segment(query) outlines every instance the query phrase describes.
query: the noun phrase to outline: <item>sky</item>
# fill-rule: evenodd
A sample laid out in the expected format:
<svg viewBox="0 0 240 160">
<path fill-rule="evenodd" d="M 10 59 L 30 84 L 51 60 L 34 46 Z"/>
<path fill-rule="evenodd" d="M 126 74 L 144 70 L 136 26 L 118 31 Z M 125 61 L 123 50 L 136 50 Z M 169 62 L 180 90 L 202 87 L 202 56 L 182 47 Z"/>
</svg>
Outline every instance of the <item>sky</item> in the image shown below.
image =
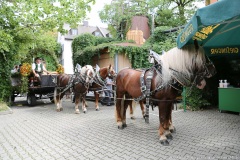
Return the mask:
<svg viewBox="0 0 240 160">
<path fill-rule="evenodd" d="M 98 14 L 98 12 L 102 10 L 105 4 L 110 4 L 112 0 L 96 0 L 96 3 L 95 4 L 91 6 L 91 12 L 87 14 L 87 19 L 85 20 L 88 20 L 89 26 L 97 26 L 107 28 L 107 24 L 102 23 Z"/>
</svg>

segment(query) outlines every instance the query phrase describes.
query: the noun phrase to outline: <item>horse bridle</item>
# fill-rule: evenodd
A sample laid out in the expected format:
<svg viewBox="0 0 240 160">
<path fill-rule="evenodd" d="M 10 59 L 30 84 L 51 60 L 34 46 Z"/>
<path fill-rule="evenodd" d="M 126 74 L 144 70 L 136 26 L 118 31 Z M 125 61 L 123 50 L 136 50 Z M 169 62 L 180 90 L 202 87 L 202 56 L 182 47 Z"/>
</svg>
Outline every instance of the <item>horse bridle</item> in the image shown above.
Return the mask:
<svg viewBox="0 0 240 160">
<path fill-rule="evenodd" d="M 108 68 L 108 77 L 114 79 L 112 78 L 116 77 L 116 73 L 112 74 L 111 71 L 113 71 Z M 115 72 L 115 71 L 114 70 L 114 72 Z"/>
<path fill-rule="evenodd" d="M 106 85 L 105 79 L 101 77 L 100 73 L 98 72 L 100 71 L 98 71 L 93 79 L 94 82 L 103 87 L 107 86 Z M 112 74 L 110 69 L 108 67 L 107 69 L 107 77 L 112 78 L 116 77 L 116 74 Z"/>
</svg>

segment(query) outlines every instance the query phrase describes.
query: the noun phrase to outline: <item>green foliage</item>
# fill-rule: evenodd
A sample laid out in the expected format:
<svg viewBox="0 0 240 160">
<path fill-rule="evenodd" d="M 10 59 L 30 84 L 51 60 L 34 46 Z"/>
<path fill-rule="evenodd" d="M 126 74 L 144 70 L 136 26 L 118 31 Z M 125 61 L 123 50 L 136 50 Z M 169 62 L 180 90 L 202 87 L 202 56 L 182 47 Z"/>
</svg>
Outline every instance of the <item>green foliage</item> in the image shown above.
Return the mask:
<svg viewBox="0 0 240 160">
<path fill-rule="evenodd" d="M 45 49 L 46 48 L 36 48 L 31 50 L 29 55 L 33 56 L 32 57 L 31 60 L 33 60 L 33 58 L 37 57 L 41 57 L 44 62 L 45 60 L 46 65 L 46 69 L 49 71 L 56 71 L 58 62 L 58 60 L 55 54 L 55 53 Z M 33 61 L 29 61 L 32 63 L 33 63 Z M 27 60 L 26 58 L 27 62 L 30 62 Z"/>
<path fill-rule="evenodd" d="M 58 59 L 59 58 L 60 58 L 62 54 L 63 50 L 62 52 L 62 47 L 60 43 L 57 43 L 56 48 L 55 46 L 54 52 Z"/>
<path fill-rule="evenodd" d="M 106 43 L 100 44 L 96 46 L 91 46 L 87 47 L 83 50 L 81 52 L 77 52 L 74 56 L 73 61 L 74 59 L 74 66 L 77 62 L 78 63 L 81 65 L 91 64 L 92 58 L 92 57 L 96 55 L 100 55 L 104 49 L 108 49 L 108 52 L 112 58 L 115 54 L 125 54 L 129 59 L 131 63 L 133 68 L 145 68 L 150 66 L 150 65 L 147 60 L 148 58 L 148 54 L 149 50 L 148 49 L 144 47 L 132 46 L 122 46 L 118 45 L 119 42 L 114 41 L 116 42 Z"/>
<path fill-rule="evenodd" d="M 110 4 L 104 6 L 103 10 L 100 11 L 99 15 L 102 21 L 103 22 L 108 24 L 108 28 L 113 36 L 117 38 L 121 38 L 122 41 L 124 38 L 131 25 L 131 21 L 132 17 L 137 15 L 144 16 L 148 17 L 154 17 L 154 26 L 169 26 L 169 28 L 180 26 L 186 24 L 187 20 L 189 20 L 193 13 L 197 9 L 193 2 L 197 1 L 195 0 L 153 0 L 149 1 L 135 0 L 117 0 L 119 1 L 114 1 Z M 152 18 L 151 19 L 151 24 L 152 22 Z"/>
<path fill-rule="evenodd" d="M 210 103 L 205 99 L 203 95 L 204 95 L 204 91 L 199 89 L 195 87 L 187 87 L 186 90 L 186 104 L 190 110 L 194 111 L 199 110 L 200 110 L 201 107 L 210 105 Z"/>
<path fill-rule="evenodd" d="M 96 37 L 89 33 L 85 33 L 87 34 L 83 34 L 75 38 L 74 39 L 72 43 L 72 50 L 73 54 L 79 51 L 81 51 L 85 48 L 89 46 L 94 46 L 96 42 Z"/>
<path fill-rule="evenodd" d="M 135 15 L 146 15 L 147 11 L 145 13 L 144 11 L 148 9 L 146 8 L 144 8 L 139 5 L 143 5 L 144 7 L 145 2 L 142 1 L 138 3 L 133 3 L 132 1 L 130 4 L 128 0 L 120 0 L 118 1 L 114 1 L 110 4 L 109 5 L 105 5 L 103 10 L 101 11 L 100 11 L 99 15 L 103 23 L 108 23 L 108 27 L 112 36 L 119 39 L 120 40 L 124 40 L 126 36 L 126 34 L 129 29 L 131 25 L 131 18 Z"/>
<path fill-rule="evenodd" d="M 8 100 L 9 95 L 11 95 L 11 91 L 10 78 L 10 72 L 12 68 L 13 64 L 13 55 L 10 55 L 12 54 L 8 52 L 7 54 L 6 51 L 3 55 L 3 53 L 0 53 L 0 84 L 0 101 L 4 101 L 7 102 Z"/>
<path fill-rule="evenodd" d="M 71 25 L 71 27 L 76 26 L 78 22 L 82 20 L 86 15 L 86 11 L 90 11 L 90 4 L 95 2 L 94 0 L 84 1 L 69 0 L 67 1 L 43 0 L 39 1 L 40 0 L 17 0 L 9 1 L 1 0 L 0 7 L 0 68 L 0 101 L 8 101 L 8 97 L 11 95 L 12 89 L 10 83 L 10 72 L 14 65 L 19 64 L 22 62 L 27 61 L 32 62 L 32 57 L 35 55 L 28 55 L 32 53 L 40 54 L 49 63 L 54 64 L 57 58 L 52 53 L 60 52 L 60 46 L 56 44 L 56 39 L 49 38 L 53 36 L 51 36 L 42 34 L 48 31 L 52 31 L 57 28 L 57 30 L 63 33 L 67 32 L 63 28 L 65 22 Z M 49 59 L 44 53 L 50 54 Z M 50 65 L 50 69 L 54 69 L 54 67 Z M 46 53 L 44 49 L 48 51 Z"/>
<path fill-rule="evenodd" d="M 106 37 L 96 37 L 95 42 L 95 46 L 100 45 L 98 44 L 109 43 L 115 41 L 117 41 L 117 39 L 112 38 L 108 37 L 104 38 Z"/>
<path fill-rule="evenodd" d="M 186 24 L 187 20 L 189 20 L 196 9 L 198 7 L 193 3 L 197 1 L 202 1 L 200 0 L 156 0 L 154 1 L 158 1 L 159 4 L 156 10 L 155 21 L 155 25 L 158 26 L 166 26 L 175 27 L 180 26 Z"/>
<path fill-rule="evenodd" d="M 74 39 L 72 43 L 73 58 L 74 64 L 75 66 L 77 62 L 78 63 L 82 65 L 89 64 L 90 64 L 91 59 L 94 55 L 98 53 L 101 48 L 102 50 L 102 46 L 106 46 L 103 44 L 108 43 L 109 43 L 116 40 L 112 38 L 96 37 L 91 34 L 87 33 L 85 34 L 83 34 L 75 38 Z M 95 46 L 100 45 L 97 47 Z M 85 52 L 85 48 L 86 50 Z"/>
<path fill-rule="evenodd" d="M 145 43 L 144 46 L 147 48 L 151 49 L 156 52 L 160 54 L 163 52 L 161 51 L 167 51 L 171 49 L 172 48 L 176 47 L 176 38 L 178 34 L 178 32 L 167 32 L 166 34 L 167 27 L 157 27 L 154 31 L 154 32 L 150 37 Z"/>
<path fill-rule="evenodd" d="M 19 89 L 20 89 L 20 93 L 24 93 L 28 92 L 28 86 L 29 84 L 28 77 L 22 76 L 21 79 L 21 85 Z"/>
</svg>

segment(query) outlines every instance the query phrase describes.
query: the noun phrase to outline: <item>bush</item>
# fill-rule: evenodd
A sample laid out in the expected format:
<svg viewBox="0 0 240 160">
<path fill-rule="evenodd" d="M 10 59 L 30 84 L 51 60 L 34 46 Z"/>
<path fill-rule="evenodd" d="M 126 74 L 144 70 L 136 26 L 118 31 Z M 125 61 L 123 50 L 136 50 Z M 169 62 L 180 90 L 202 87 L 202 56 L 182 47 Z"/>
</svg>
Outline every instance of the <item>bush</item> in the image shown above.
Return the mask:
<svg viewBox="0 0 240 160">
<path fill-rule="evenodd" d="M 193 111 L 201 110 L 200 109 L 201 107 L 210 105 L 210 104 L 203 96 L 204 91 L 199 89 L 195 87 L 187 87 L 186 90 L 186 101 L 187 109 L 189 109 Z M 183 94 L 182 92 L 182 96 L 184 96 Z"/>
</svg>

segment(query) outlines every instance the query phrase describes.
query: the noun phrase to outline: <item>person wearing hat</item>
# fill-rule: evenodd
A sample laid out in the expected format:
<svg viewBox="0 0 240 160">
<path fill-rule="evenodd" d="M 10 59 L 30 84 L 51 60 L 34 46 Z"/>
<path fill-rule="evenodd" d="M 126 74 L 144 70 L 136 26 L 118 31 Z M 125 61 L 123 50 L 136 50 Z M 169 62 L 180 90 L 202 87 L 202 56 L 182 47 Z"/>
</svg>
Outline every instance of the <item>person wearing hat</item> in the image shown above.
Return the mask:
<svg viewBox="0 0 240 160">
<path fill-rule="evenodd" d="M 42 59 L 40 57 L 36 57 L 35 59 L 35 63 L 32 64 L 32 71 L 34 75 L 34 77 L 37 77 L 41 83 L 40 77 L 44 71 L 45 72 L 48 74 L 50 73 L 46 70 L 46 69 L 44 65 L 42 63 Z"/>
</svg>

